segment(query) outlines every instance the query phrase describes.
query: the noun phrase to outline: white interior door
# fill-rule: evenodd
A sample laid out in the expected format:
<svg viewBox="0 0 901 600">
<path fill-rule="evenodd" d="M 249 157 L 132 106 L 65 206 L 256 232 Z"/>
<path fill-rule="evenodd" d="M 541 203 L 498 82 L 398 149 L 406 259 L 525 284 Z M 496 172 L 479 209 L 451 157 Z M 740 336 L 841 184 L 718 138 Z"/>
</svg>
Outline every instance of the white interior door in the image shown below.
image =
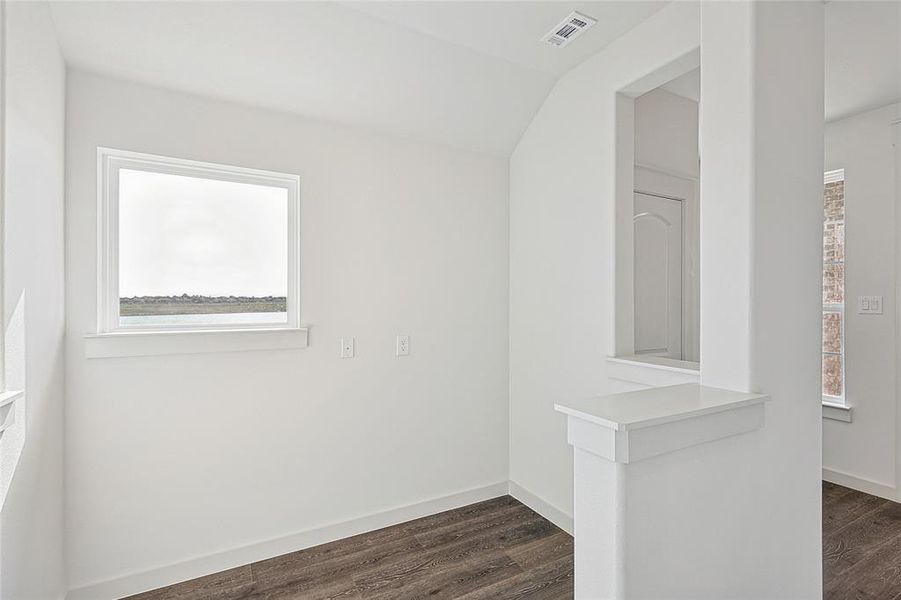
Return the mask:
<svg viewBox="0 0 901 600">
<path fill-rule="evenodd" d="M 675 199 L 638 192 L 634 193 L 634 255 L 634 341 L 636 354 L 654 355 L 682 359 L 682 263 L 683 251 L 682 228 L 682 201 Z"/>
</svg>

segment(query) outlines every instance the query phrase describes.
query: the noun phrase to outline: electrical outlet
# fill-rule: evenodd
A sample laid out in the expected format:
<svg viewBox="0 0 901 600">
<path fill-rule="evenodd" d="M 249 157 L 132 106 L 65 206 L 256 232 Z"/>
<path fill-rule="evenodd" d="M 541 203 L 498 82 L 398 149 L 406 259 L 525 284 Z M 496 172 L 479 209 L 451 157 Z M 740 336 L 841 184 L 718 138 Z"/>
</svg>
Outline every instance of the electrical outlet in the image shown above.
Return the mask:
<svg viewBox="0 0 901 600">
<path fill-rule="evenodd" d="M 345 338 L 340 338 L 340 358 L 354 358 L 354 352 L 355 342 L 353 337 L 349 337 Z"/>
<path fill-rule="evenodd" d="M 396 356 L 405 356 L 410 354 L 409 335 L 399 335 L 396 339 Z"/>
</svg>

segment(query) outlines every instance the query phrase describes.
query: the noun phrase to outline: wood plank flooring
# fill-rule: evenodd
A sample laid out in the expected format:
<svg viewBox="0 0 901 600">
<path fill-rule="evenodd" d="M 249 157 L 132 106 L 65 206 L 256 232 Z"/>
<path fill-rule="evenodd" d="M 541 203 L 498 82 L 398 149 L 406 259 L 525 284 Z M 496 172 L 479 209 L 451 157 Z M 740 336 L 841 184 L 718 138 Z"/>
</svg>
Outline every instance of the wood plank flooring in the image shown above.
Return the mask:
<svg viewBox="0 0 901 600">
<path fill-rule="evenodd" d="M 511 497 L 498 498 L 289 554 L 134 596 L 128 600 L 414 600 L 420 598 L 478 600 L 570 600 L 573 596 L 573 542 L 570 536 Z"/>
<path fill-rule="evenodd" d="M 901 600 L 901 504 L 896 503 L 830 483 L 823 482 L 823 533 L 824 599 L 831 600 Z"/>
<path fill-rule="evenodd" d="M 384 529 L 266 560 L 135 596 L 128 600 L 413 600 L 421 598 L 479 600 L 571 600 L 573 596 L 573 538 L 508 495 Z M 823 482 L 824 600 L 901 600 L 901 505 L 833 484 Z"/>
</svg>

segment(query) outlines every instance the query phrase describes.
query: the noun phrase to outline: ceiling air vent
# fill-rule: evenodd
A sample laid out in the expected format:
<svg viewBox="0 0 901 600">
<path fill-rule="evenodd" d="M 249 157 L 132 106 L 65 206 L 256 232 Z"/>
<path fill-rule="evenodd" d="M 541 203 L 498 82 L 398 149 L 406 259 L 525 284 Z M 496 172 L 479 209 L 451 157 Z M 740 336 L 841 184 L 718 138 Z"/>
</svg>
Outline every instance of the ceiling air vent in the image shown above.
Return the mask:
<svg viewBox="0 0 901 600">
<path fill-rule="evenodd" d="M 564 47 L 586 30 L 597 23 L 596 20 L 581 13 L 574 11 L 562 22 L 540 39 L 540 40 L 557 47 Z"/>
</svg>

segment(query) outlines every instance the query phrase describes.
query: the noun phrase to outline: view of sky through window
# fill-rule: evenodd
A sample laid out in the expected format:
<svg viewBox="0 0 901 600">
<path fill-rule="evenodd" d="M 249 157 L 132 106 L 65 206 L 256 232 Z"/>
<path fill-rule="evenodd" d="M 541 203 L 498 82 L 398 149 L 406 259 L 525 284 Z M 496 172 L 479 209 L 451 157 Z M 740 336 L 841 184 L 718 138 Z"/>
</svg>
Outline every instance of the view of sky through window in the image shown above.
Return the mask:
<svg viewBox="0 0 901 600">
<path fill-rule="evenodd" d="M 285 321 L 288 283 L 288 192 L 284 188 L 129 169 L 119 170 L 119 289 L 121 322 L 127 323 L 211 322 L 240 322 L 244 320 L 275 322 Z"/>
</svg>

